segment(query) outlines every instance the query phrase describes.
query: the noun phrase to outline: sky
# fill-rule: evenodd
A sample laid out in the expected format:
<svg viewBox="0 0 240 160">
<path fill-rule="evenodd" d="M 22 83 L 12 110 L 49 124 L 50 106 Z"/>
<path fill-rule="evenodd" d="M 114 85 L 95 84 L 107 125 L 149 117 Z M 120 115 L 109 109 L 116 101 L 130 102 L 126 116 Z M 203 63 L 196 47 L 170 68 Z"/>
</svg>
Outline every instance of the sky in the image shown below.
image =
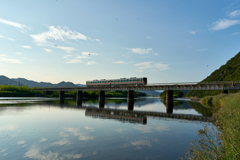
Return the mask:
<svg viewBox="0 0 240 160">
<path fill-rule="evenodd" d="M 57 83 L 62 81 L 85 84 L 87 80 L 102 79 L 113 79 L 135 77 L 148 77 L 148 83 L 197 82 L 201 81 L 237 54 L 240 50 L 240 0 L 134 0 L 43 0 L 39 1 L 27 0 L 10 0 L 6 1 L 2 0 L 0 7 L 0 75 L 4 75 L 10 78 L 25 78 L 29 80 Z"/>
</svg>

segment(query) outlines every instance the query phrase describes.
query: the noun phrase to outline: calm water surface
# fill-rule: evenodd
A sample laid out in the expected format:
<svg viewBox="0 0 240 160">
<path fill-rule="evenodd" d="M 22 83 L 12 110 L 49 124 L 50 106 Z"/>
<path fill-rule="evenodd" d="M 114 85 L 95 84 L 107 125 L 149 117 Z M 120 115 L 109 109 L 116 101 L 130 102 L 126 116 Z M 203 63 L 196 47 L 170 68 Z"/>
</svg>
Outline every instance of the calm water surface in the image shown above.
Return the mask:
<svg viewBox="0 0 240 160">
<path fill-rule="evenodd" d="M 113 119 L 108 118 L 103 113 L 102 116 L 93 116 L 87 113 L 88 108 L 99 108 L 97 99 L 83 99 L 82 107 L 76 105 L 75 100 L 65 100 L 64 104 L 59 104 L 59 101 L 55 99 L 37 98 L 32 99 L 30 98 L 21 99 L 11 98 L 0 98 L 0 160 L 21 159 L 44 159 L 55 160 L 64 159 L 102 159 L 100 160 L 114 159 L 178 159 L 179 155 L 183 155 L 185 150 L 188 146 L 190 141 L 198 139 L 197 135 L 198 129 L 202 127 L 206 122 L 182 120 L 167 118 L 159 118 L 148 116 L 146 123 L 139 121 L 129 123 L 128 120 Z M 211 112 L 196 102 L 175 101 L 174 106 L 173 113 L 193 114 L 198 115 L 210 116 Z M 143 111 L 166 112 L 166 108 L 159 98 L 137 98 L 134 103 L 134 111 Z M 98 110 L 116 109 L 127 110 L 127 99 L 106 99 L 104 109 Z"/>
</svg>

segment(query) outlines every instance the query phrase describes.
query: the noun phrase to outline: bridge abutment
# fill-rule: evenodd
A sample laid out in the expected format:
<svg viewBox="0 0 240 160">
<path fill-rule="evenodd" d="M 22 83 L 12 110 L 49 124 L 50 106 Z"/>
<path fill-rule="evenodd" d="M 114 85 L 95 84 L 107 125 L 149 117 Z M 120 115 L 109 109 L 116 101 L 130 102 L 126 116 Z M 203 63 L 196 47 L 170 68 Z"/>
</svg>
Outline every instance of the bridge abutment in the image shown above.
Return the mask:
<svg viewBox="0 0 240 160">
<path fill-rule="evenodd" d="M 228 90 L 221 90 L 221 94 L 228 94 Z"/>
<path fill-rule="evenodd" d="M 65 95 L 65 91 L 60 91 L 59 95 L 60 103 L 64 103 Z"/>
<path fill-rule="evenodd" d="M 105 91 L 99 91 L 99 108 L 104 108 L 105 102 Z"/>
<path fill-rule="evenodd" d="M 76 98 L 77 107 L 78 106 L 82 106 L 82 91 L 77 91 Z"/>
<path fill-rule="evenodd" d="M 173 113 L 173 90 L 166 90 L 166 112 L 169 113 Z"/>
<path fill-rule="evenodd" d="M 134 91 L 133 90 L 129 90 L 128 92 L 127 101 L 128 106 L 128 110 L 133 110 L 134 106 Z"/>
</svg>

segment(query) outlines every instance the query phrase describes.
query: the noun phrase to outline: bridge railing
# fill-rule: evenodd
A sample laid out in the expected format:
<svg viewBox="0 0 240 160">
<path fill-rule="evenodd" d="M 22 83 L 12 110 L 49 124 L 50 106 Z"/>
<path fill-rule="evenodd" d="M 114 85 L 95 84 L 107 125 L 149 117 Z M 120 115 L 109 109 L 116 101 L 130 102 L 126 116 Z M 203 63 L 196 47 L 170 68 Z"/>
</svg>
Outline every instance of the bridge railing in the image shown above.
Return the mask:
<svg viewBox="0 0 240 160">
<path fill-rule="evenodd" d="M 158 86 L 162 85 L 161 86 L 177 85 L 193 85 L 202 84 L 206 85 L 207 84 L 240 84 L 240 81 L 213 81 L 209 82 L 182 82 L 166 83 L 150 83 L 145 86 L 153 86 L 160 85 Z"/>
</svg>

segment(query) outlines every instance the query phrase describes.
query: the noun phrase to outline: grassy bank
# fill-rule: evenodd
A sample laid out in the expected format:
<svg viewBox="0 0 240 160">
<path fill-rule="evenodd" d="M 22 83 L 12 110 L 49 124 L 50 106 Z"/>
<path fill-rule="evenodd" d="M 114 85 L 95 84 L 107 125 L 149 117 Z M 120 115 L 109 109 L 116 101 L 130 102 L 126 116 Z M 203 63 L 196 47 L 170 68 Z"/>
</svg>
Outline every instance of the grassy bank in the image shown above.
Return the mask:
<svg viewBox="0 0 240 160">
<path fill-rule="evenodd" d="M 211 96 L 213 97 L 206 97 L 202 99 L 202 103 L 207 107 L 213 108 L 213 117 L 217 119 L 216 124 L 215 122 L 216 127 L 210 127 L 204 126 L 203 130 L 199 129 L 199 134 L 200 140 L 192 142 L 187 150 L 185 159 L 232 159 L 240 159 L 240 93 L 234 93 L 234 94 Z"/>
</svg>

